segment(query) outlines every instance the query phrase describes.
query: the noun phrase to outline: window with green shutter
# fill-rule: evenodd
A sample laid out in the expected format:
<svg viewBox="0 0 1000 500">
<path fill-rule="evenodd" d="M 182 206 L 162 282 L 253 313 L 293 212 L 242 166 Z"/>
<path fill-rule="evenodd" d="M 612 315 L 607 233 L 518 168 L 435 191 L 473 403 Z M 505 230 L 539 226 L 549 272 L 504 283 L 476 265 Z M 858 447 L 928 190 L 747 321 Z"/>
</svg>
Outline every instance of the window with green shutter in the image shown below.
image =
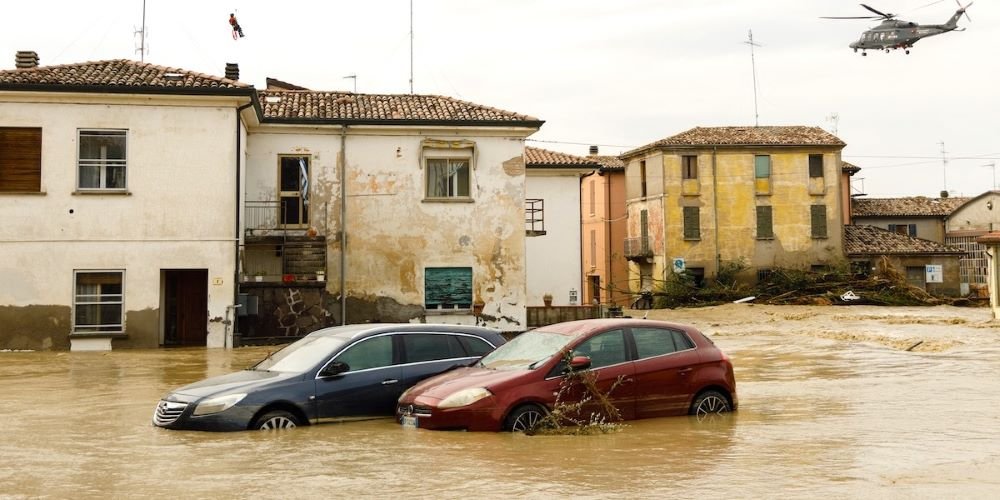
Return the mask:
<svg viewBox="0 0 1000 500">
<path fill-rule="evenodd" d="M 700 240 L 700 220 L 699 207 L 683 207 L 683 234 L 685 240 Z"/>
<path fill-rule="evenodd" d="M 812 238 L 827 238 L 827 230 L 826 207 L 825 205 L 811 205 L 811 234 Z"/>
<path fill-rule="evenodd" d="M 756 155 L 754 159 L 755 169 L 755 177 L 759 179 L 768 178 L 771 176 L 771 159 L 770 155 Z"/>
<path fill-rule="evenodd" d="M 772 206 L 756 206 L 757 239 L 774 239 L 773 231 L 772 210 Z"/>
</svg>

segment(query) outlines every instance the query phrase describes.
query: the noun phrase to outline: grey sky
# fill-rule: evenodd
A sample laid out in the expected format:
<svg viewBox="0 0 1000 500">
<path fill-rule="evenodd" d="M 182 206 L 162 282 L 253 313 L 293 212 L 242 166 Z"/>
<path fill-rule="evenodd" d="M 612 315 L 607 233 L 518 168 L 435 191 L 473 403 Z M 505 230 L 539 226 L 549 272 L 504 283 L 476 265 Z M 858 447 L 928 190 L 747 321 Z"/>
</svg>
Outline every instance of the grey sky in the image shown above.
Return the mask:
<svg viewBox="0 0 1000 500">
<path fill-rule="evenodd" d="M 993 186 L 993 168 L 983 165 L 1000 162 L 998 26 L 1000 9 L 994 0 L 978 0 L 968 11 L 973 21 L 959 21 L 966 30 L 919 41 L 911 52 L 855 54 L 846 46 L 875 21 L 818 19 L 867 14 L 855 1 L 787 0 L 696 1 L 596 0 L 414 0 L 414 92 L 450 96 L 535 116 L 547 121 L 531 145 L 585 156 L 588 144 L 600 144 L 602 153 L 612 154 L 699 126 L 748 125 L 754 124 L 753 83 L 747 31 L 754 30 L 759 116 L 761 125 L 816 125 L 836 132 L 848 145 L 843 158 L 863 168 L 857 176 L 869 196 L 937 195 L 946 183 L 953 195 L 975 195 Z M 242 80 L 261 88 L 268 76 L 315 89 L 353 90 L 354 80 L 342 78 L 356 73 L 359 93 L 409 93 L 409 0 L 306 2 L 147 0 L 148 62 L 221 75 L 226 62 L 239 62 Z M 36 50 L 43 66 L 115 58 L 138 58 L 136 30 L 141 25 L 142 0 L 75 2 L 36 0 L 4 4 L 0 27 L 0 68 L 12 69 L 16 50 Z M 920 8 L 931 0 L 872 0 L 868 5 L 920 23 L 944 23 L 958 7 L 950 0 Z M 226 18 L 235 11 L 247 37 L 234 42 Z M 941 141 L 950 161 L 943 169 Z"/>
</svg>

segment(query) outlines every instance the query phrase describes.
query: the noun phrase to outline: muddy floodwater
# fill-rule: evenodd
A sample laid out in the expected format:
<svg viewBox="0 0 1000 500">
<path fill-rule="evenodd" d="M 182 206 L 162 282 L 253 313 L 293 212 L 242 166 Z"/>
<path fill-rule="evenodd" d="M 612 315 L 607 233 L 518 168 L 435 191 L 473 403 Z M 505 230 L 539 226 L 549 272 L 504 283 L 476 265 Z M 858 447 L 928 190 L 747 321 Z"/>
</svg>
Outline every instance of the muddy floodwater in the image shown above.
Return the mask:
<svg viewBox="0 0 1000 500">
<path fill-rule="evenodd" d="M 267 348 L 115 351 L 106 353 L 0 352 L 0 498 L 174 497 L 179 498 L 451 497 L 626 498 L 710 497 L 736 498 L 1000 498 L 1000 323 L 991 321 L 989 309 L 772 306 L 734 304 L 712 308 L 652 311 L 649 317 L 693 323 L 734 359 L 740 400 L 740 412 L 704 423 L 684 416 L 633 422 L 616 434 L 590 436 L 533 436 L 403 429 L 388 419 L 300 428 L 289 432 L 200 433 L 163 430 L 149 424 L 158 398 L 176 386 L 243 368 L 266 354 Z"/>
</svg>

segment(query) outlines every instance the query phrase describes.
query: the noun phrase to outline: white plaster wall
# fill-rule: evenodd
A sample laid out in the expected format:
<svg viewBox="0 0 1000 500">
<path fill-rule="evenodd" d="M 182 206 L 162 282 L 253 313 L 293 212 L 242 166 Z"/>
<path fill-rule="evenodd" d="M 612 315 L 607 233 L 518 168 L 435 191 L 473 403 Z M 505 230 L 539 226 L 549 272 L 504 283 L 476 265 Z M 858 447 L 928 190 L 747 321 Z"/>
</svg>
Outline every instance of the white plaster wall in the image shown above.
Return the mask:
<svg viewBox="0 0 1000 500">
<path fill-rule="evenodd" d="M 505 330 L 523 330 L 526 326 L 525 293 L 524 200 L 523 143 L 518 135 L 448 129 L 350 128 L 346 137 L 347 224 L 347 296 L 372 301 L 380 297 L 390 298 L 401 305 L 424 307 L 424 269 L 428 267 L 473 267 L 473 299 L 482 302 L 486 325 Z M 340 227 L 340 188 L 338 160 L 341 139 L 339 126 L 320 129 L 265 126 L 250 132 L 248 154 L 247 199 L 274 199 L 277 193 L 277 154 L 309 154 L 313 159 L 310 196 L 314 209 L 311 224 L 328 237 L 328 291 L 340 293 L 340 243 L 334 239 Z M 425 174 L 420 158 L 423 138 L 474 141 L 478 150 L 471 175 L 471 202 L 424 202 Z M 427 322 L 475 323 L 475 316 L 467 314 L 428 315 Z"/>
<path fill-rule="evenodd" d="M 576 306 L 581 302 L 581 226 L 579 173 L 542 172 L 529 170 L 526 191 L 526 198 L 544 199 L 545 235 L 528 237 L 526 244 L 528 259 L 528 304 L 532 306 L 543 306 L 543 294 L 552 293 L 554 306 L 571 305 L 569 300 L 570 290 L 577 290 Z"/>
<path fill-rule="evenodd" d="M 107 102 L 97 102 L 94 96 L 68 96 L 81 102 L 0 102 L 0 126 L 42 127 L 42 195 L 0 195 L 0 250 L 0 305 L 71 305 L 73 297 L 73 269 L 126 269 L 126 312 L 160 308 L 160 269 L 208 269 L 209 282 L 220 277 L 222 285 L 209 285 L 209 319 L 225 316 L 225 307 L 232 302 L 235 255 L 235 106 L 199 104 L 196 100 L 172 99 L 160 101 L 155 97 L 109 97 Z M 81 128 L 127 129 L 127 194 L 76 194 L 77 129 Z M 224 326 L 221 322 L 209 322 L 209 346 L 222 346 Z"/>
</svg>

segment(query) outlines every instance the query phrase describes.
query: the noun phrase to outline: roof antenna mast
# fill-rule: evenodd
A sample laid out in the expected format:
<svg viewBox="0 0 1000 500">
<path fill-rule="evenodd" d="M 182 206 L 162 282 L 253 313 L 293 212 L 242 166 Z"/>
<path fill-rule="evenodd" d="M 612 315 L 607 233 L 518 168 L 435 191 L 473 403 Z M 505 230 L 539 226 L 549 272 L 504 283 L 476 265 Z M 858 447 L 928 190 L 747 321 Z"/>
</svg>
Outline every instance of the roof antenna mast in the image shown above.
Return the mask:
<svg viewBox="0 0 1000 500">
<path fill-rule="evenodd" d="M 748 40 L 743 42 L 744 43 L 749 45 L 751 50 L 751 57 L 753 77 L 754 100 L 754 104 L 755 126 L 759 126 L 759 120 L 757 98 L 757 85 L 754 54 L 754 47 L 762 46 L 753 41 L 752 33 L 752 29 L 748 31 Z"/>
<path fill-rule="evenodd" d="M 409 80 L 410 88 L 410 94 L 413 94 L 413 41 L 414 37 L 413 24 L 413 0 L 410 0 L 410 30 L 409 34 L 410 40 L 410 76 Z"/>
<path fill-rule="evenodd" d="M 144 55 L 149 51 L 145 44 L 146 34 L 146 1 L 143 0 L 142 9 L 142 22 L 141 29 L 134 31 L 134 35 L 139 35 L 139 46 L 136 50 L 140 55 L 140 62 L 144 62 Z"/>
<path fill-rule="evenodd" d="M 941 148 L 942 161 L 943 181 L 943 188 L 940 194 L 941 197 L 944 198 L 948 197 L 947 181 L 947 177 L 946 173 L 948 161 L 944 141 L 940 141 L 939 144 Z"/>
</svg>

